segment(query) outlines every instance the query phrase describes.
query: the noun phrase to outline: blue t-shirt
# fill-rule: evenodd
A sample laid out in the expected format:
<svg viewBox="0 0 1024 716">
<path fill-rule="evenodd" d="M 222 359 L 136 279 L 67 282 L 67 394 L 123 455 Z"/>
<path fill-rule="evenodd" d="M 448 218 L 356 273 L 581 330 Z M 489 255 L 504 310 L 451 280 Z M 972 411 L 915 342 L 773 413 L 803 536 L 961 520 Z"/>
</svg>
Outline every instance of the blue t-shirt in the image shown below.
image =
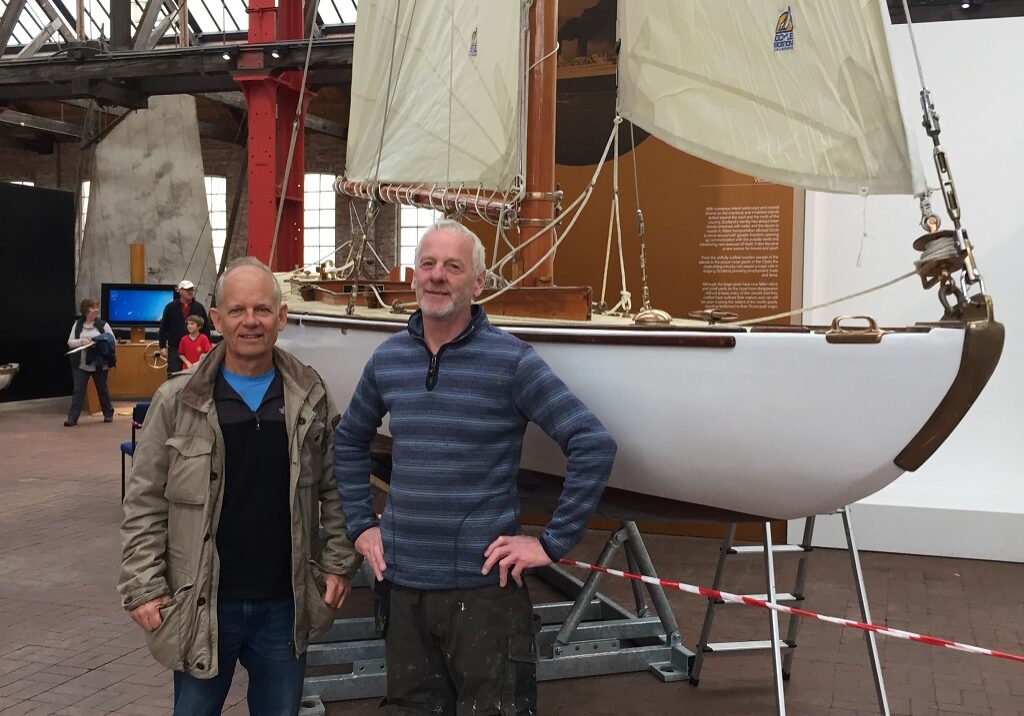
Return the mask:
<svg viewBox="0 0 1024 716">
<path fill-rule="evenodd" d="M 257 412 L 270 385 L 276 374 L 276 369 L 272 368 L 268 372 L 258 376 L 245 376 L 233 373 L 222 366 L 221 372 L 227 382 L 238 394 L 253 412 Z"/>
</svg>

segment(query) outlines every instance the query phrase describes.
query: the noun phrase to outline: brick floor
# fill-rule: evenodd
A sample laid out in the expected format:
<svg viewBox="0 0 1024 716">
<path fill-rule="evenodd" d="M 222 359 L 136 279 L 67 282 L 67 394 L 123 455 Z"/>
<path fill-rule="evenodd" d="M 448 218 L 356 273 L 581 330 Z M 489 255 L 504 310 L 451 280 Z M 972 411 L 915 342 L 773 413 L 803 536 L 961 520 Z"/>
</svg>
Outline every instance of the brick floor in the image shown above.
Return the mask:
<svg viewBox="0 0 1024 716">
<path fill-rule="evenodd" d="M 150 658 L 142 634 L 120 607 L 115 589 L 119 558 L 120 476 L 118 444 L 130 436 L 130 406 L 121 406 L 113 425 L 85 416 L 74 430 L 62 427 L 65 404 L 42 402 L 0 409 L 0 714 L 118 714 L 144 716 L 170 713 L 171 675 Z M 861 556 L 873 615 L 878 623 L 1024 654 L 1024 565 L 866 553 Z M 774 714 L 770 657 L 759 654 L 708 659 L 698 688 L 682 683 L 663 684 L 647 673 L 544 683 L 539 688 L 541 714 Z M 891 712 L 898 715 L 965 714 L 1004 716 L 1024 714 L 1024 665 L 881 637 L 879 643 Z M 862 634 L 811 620 L 802 625 L 787 695 L 788 714 L 839 716 L 878 713 Z M 806 609 L 859 619 L 847 556 L 843 551 L 817 550 L 811 558 Z M 710 584 L 717 554 L 716 541 L 651 535 L 647 545 L 662 576 L 690 583 Z M 764 638 L 767 612 L 730 606 L 716 618 L 714 640 Z M 688 646 L 697 640 L 704 602 L 689 595 L 669 595 Z M 763 592 L 760 560 L 735 562 L 725 589 L 738 592 Z M 244 669 L 239 668 L 224 713 L 246 715 Z M 377 699 L 328 705 L 328 714 L 377 714 Z M 607 535 L 592 531 L 574 555 L 592 561 Z M 627 604 L 631 598 L 628 584 L 610 580 L 603 591 Z M 793 565 L 779 558 L 778 583 L 782 589 L 793 579 Z M 351 611 L 362 614 L 367 600 L 354 598 Z"/>
</svg>

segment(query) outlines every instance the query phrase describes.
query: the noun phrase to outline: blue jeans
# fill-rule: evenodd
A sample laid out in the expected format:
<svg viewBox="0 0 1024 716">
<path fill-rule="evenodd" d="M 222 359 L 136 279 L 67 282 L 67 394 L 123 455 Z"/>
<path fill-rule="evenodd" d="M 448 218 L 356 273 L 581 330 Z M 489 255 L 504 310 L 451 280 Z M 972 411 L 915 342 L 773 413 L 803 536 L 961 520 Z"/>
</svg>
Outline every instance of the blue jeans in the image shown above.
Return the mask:
<svg viewBox="0 0 1024 716">
<path fill-rule="evenodd" d="M 218 675 L 210 679 L 199 679 L 183 672 L 174 672 L 174 716 L 215 716 L 220 713 L 231 683 L 236 663 L 240 662 L 249 674 L 247 701 L 251 716 L 294 716 L 298 711 L 301 699 L 306 657 L 295 657 L 293 651 L 294 606 L 291 600 L 254 599 L 250 600 L 221 600 L 218 604 Z"/>
</svg>

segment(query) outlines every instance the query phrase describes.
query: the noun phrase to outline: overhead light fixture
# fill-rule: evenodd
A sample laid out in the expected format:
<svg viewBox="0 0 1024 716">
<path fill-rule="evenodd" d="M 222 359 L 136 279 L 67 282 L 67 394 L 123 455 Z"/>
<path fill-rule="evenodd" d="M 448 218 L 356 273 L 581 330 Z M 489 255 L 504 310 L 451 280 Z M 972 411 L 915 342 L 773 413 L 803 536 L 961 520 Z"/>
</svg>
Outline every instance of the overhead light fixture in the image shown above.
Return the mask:
<svg viewBox="0 0 1024 716">
<path fill-rule="evenodd" d="M 223 60 L 227 61 L 231 61 L 231 56 L 229 52 L 225 50 L 222 55 Z"/>
<path fill-rule="evenodd" d="M 971 8 L 973 3 L 972 4 L 972 0 L 963 0 L 961 3 L 961 8 L 966 10 Z"/>
<path fill-rule="evenodd" d="M 275 59 L 280 59 L 280 53 L 277 47 L 274 47 L 271 52 L 271 57 Z"/>
</svg>

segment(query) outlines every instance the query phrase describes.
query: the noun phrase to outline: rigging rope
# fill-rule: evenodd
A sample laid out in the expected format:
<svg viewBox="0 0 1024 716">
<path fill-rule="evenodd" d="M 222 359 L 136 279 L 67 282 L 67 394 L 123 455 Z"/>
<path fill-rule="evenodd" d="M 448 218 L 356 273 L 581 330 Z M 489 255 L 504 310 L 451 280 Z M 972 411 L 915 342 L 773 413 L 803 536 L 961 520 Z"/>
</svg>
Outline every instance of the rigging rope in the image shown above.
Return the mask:
<svg viewBox="0 0 1024 716">
<path fill-rule="evenodd" d="M 501 288 L 493 294 L 478 301 L 479 304 L 487 303 L 523 281 L 527 276 L 539 267 L 551 256 L 556 252 L 562 241 L 568 236 L 589 200 L 592 194 L 603 166 L 607 159 L 617 132 L 617 125 L 615 125 L 606 143 L 603 153 L 585 190 L 567 207 L 566 212 L 576 211 L 565 230 L 553 243 L 549 250 L 532 266 L 527 269 L 518 277 Z M 562 216 L 556 216 L 530 239 L 516 247 L 516 251 L 520 251 L 538 238 L 550 231 L 562 220 Z M 396 301 L 395 308 L 400 309 L 405 308 L 408 304 Z M 502 258 L 500 264 L 504 264 L 513 253 Z"/>
<path fill-rule="evenodd" d="M 869 195 L 866 187 L 862 187 L 859 192 L 863 200 L 862 207 L 862 229 L 859 248 L 855 264 L 857 268 L 861 268 L 866 239 L 874 237 L 869 236 L 867 229 L 868 223 L 868 199 Z"/>
<path fill-rule="evenodd" d="M 833 305 L 847 300 L 865 295 L 886 288 L 912 276 L 917 275 L 917 271 L 913 270 L 885 282 L 864 290 L 812 306 L 802 307 L 791 311 L 740 321 L 728 322 L 728 325 L 742 326 L 755 324 L 797 315 Z"/>
<path fill-rule="evenodd" d="M 562 242 L 568 236 L 589 200 L 592 194 L 599 175 L 607 158 L 617 131 L 617 125 L 614 125 L 602 155 L 589 183 L 583 193 L 568 206 L 567 211 L 576 210 L 565 231 L 553 242 L 551 247 L 536 263 L 507 285 L 488 297 L 477 302 L 483 304 L 497 297 L 524 280 L 527 276 L 542 265 L 551 256 L 555 253 Z M 561 217 L 557 216 L 527 241 L 518 246 L 516 250 L 521 250 L 536 239 L 550 231 L 561 221 Z"/>
<path fill-rule="evenodd" d="M 902 2 L 907 24 L 908 32 L 910 39 L 922 90 L 926 91 L 926 84 L 924 76 L 923 69 L 916 41 L 911 15 L 908 4 L 908 0 L 902 0 Z"/>
<path fill-rule="evenodd" d="M 620 300 L 606 312 L 615 313 L 621 309 L 625 314 L 631 310 L 631 295 L 627 289 L 625 270 L 625 262 L 622 241 L 621 220 L 619 194 L 619 135 L 618 128 L 621 123 L 621 116 L 616 115 L 613 124 L 613 158 L 612 162 L 613 170 L 611 211 L 617 241 L 620 275 Z M 607 276 L 609 261 L 606 252 L 605 275 L 602 288 L 602 305 L 604 302 L 604 286 L 607 282 Z M 609 229 L 608 254 L 610 252 L 612 227 L 610 222 Z"/>
</svg>

